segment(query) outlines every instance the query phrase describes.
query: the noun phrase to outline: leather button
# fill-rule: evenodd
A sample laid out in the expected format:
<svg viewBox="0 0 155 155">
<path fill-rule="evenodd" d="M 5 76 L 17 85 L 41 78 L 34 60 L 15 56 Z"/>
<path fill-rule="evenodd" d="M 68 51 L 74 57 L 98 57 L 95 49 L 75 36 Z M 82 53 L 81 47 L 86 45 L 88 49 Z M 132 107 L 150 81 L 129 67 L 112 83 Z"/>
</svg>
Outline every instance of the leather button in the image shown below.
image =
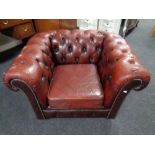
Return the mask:
<svg viewBox="0 0 155 155">
<path fill-rule="evenodd" d="M 65 63 L 66 62 L 66 58 L 64 57 L 62 57 L 61 60 L 62 63 Z"/>
<path fill-rule="evenodd" d="M 46 80 L 46 77 L 42 74 L 41 80 L 44 81 Z"/>
<path fill-rule="evenodd" d="M 68 48 L 68 52 L 71 53 L 73 49 L 72 45 L 69 45 Z"/>
<path fill-rule="evenodd" d="M 94 38 L 92 37 L 90 37 L 90 41 L 93 42 L 94 42 Z"/>
<path fill-rule="evenodd" d="M 75 57 L 75 63 L 78 63 L 80 59 L 78 58 L 80 57 Z"/>
<path fill-rule="evenodd" d="M 92 63 L 93 63 L 93 58 L 91 57 L 89 57 L 89 62 Z"/>
<path fill-rule="evenodd" d="M 56 54 L 59 50 L 59 48 L 57 47 L 53 49 Z"/>
<path fill-rule="evenodd" d="M 96 51 L 99 52 L 101 51 L 101 48 L 100 47 L 96 47 Z"/>
<path fill-rule="evenodd" d="M 76 41 L 79 42 L 79 38 L 77 37 L 76 36 Z"/>
<path fill-rule="evenodd" d="M 46 62 L 44 62 L 44 64 L 47 68 L 48 67 L 48 63 Z"/>
<path fill-rule="evenodd" d="M 64 37 L 62 37 L 62 42 L 64 45 L 66 41 Z"/>
<path fill-rule="evenodd" d="M 85 53 L 87 49 L 86 49 L 85 45 L 83 48 L 82 46 L 82 52 Z"/>
</svg>

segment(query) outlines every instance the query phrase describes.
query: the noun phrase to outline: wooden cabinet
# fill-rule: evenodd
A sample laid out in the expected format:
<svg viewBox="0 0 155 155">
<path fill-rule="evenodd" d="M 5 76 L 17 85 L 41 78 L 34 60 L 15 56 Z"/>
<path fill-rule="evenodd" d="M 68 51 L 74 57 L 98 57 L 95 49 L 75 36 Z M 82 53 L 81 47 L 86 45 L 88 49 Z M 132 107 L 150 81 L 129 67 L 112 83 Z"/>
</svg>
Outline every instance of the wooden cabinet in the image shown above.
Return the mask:
<svg viewBox="0 0 155 155">
<path fill-rule="evenodd" d="M 29 23 L 24 24 L 16 26 L 17 27 L 14 27 L 12 34 L 12 36 L 18 39 L 25 38 L 26 38 L 34 34 L 35 32 L 33 25 L 30 21 Z"/>
<path fill-rule="evenodd" d="M 34 19 L 35 27 L 37 32 L 43 32 L 52 30 L 65 29 L 73 29 L 77 28 L 77 20 L 75 19 L 36 19 L 35 21 Z"/>
<path fill-rule="evenodd" d="M 32 36 L 35 32 L 34 26 L 33 25 L 33 21 L 30 19 L 0 19 L 0 31 L 2 31 L 2 33 L 3 33 L 14 38 L 18 39 L 22 39 Z"/>
<path fill-rule="evenodd" d="M 59 28 L 60 23 L 59 19 L 51 19 L 53 20 L 49 19 L 36 19 L 35 21 L 34 19 L 35 27 L 37 32 L 42 32 L 52 30 L 58 30 Z"/>
<path fill-rule="evenodd" d="M 77 20 L 73 19 L 61 19 L 60 22 L 60 29 L 76 29 L 77 27 Z"/>
<path fill-rule="evenodd" d="M 32 22 L 31 21 L 30 19 L 0 19 L 0 30 L 1 30 L 12 27 L 13 26 L 14 26 L 28 22 Z"/>
<path fill-rule="evenodd" d="M 76 29 L 77 27 L 77 20 L 75 19 L 37 19 L 33 20 L 29 19 L 0 19 L 0 31 L 4 32 L 3 33 L 13 37 L 17 39 L 23 39 L 32 36 L 35 32 L 44 32 L 52 30 L 67 29 Z"/>
</svg>

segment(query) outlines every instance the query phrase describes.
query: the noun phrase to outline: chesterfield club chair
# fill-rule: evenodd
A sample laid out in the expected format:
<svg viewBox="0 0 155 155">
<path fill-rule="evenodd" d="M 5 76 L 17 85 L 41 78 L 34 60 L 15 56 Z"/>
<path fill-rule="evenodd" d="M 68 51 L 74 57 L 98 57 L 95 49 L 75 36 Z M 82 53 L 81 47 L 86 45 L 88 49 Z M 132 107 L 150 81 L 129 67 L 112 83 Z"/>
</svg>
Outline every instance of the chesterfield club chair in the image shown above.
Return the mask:
<svg viewBox="0 0 155 155">
<path fill-rule="evenodd" d="M 115 34 L 107 32 L 87 30 L 88 31 L 72 30 L 60 30 L 58 31 L 54 31 L 39 33 L 31 38 L 21 52 L 13 62 L 11 66 L 4 74 L 4 84 L 11 89 L 15 91 L 20 89 L 24 91 L 28 98 L 38 118 L 43 119 L 54 117 L 101 117 L 114 118 L 123 100 L 132 88 L 137 91 L 146 87 L 150 80 L 150 74 L 141 64 L 124 39 Z"/>
</svg>

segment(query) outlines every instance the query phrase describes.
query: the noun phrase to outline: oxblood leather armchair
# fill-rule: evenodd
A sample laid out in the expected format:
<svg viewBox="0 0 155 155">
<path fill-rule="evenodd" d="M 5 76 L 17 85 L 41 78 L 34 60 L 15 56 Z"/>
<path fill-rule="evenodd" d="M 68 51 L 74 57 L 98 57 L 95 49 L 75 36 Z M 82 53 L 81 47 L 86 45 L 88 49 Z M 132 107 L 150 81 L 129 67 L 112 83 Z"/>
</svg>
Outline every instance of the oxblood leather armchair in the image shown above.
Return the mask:
<svg viewBox="0 0 155 155">
<path fill-rule="evenodd" d="M 127 44 L 125 40 L 118 35 L 106 32 L 88 31 L 72 30 L 74 31 L 64 30 L 36 34 L 36 35 L 31 38 L 18 56 L 13 62 L 10 68 L 4 73 L 4 83 L 11 89 L 15 91 L 22 89 L 28 97 L 35 112 L 38 118 L 63 117 L 101 117 L 114 118 L 123 100 L 131 89 L 140 90 L 148 85 L 150 78 L 150 74 L 140 63 Z"/>
</svg>

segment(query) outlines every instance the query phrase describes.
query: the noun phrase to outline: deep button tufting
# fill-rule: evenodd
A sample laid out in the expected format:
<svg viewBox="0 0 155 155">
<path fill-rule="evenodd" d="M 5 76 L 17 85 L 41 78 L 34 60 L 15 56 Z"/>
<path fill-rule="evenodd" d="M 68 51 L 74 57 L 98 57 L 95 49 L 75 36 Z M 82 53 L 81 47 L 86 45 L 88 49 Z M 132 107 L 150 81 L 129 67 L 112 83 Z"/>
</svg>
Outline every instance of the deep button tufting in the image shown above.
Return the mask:
<svg viewBox="0 0 155 155">
<path fill-rule="evenodd" d="M 35 59 L 38 64 L 39 62 L 39 60 L 37 59 Z"/>
<path fill-rule="evenodd" d="M 65 44 L 66 41 L 64 37 L 62 37 L 61 40 L 62 40 L 62 44 Z"/>
<path fill-rule="evenodd" d="M 47 78 L 43 75 L 45 74 L 42 74 L 41 79 L 43 81 L 47 80 L 45 79 Z"/>
<path fill-rule="evenodd" d="M 112 105 L 112 103 L 116 103 L 116 99 L 119 92 L 122 88 L 134 79 L 139 79 L 140 76 L 147 84 L 147 76 L 149 80 L 149 76 L 150 75 L 146 76 L 143 74 L 148 74 L 144 68 L 140 65 L 139 61 L 132 52 L 130 48 L 124 39 L 117 35 L 114 35 L 110 33 L 105 32 L 104 43 L 103 42 L 104 47 L 104 51 L 105 55 L 101 55 L 101 58 L 99 62 L 100 64 L 104 63 L 105 66 L 99 66 L 99 75 L 100 75 L 104 90 L 105 95 L 104 106 L 109 109 Z M 126 89 L 123 93 L 127 93 Z M 117 102 L 120 102 L 119 98 Z M 140 87 L 144 88 L 143 86 Z"/>
<path fill-rule="evenodd" d="M 29 96 L 30 94 L 30 99 L 32 104 L 35 105 L 39 104 L 41 108 L 46 108 L 47 105 L 46 98 L 48 91 L 49 87 L 48 80 L 48 76 L 50 79 L 52 70 L 53 69 L 46 69 L 44 62 L 48 63 L 49 66 L 53 63 L 51 58 L 47 56 L 51 54 L 50 47 L 51 49 L 51 43 L 49 40 L 49 32 L 48 31 L 48 35 L 45 33 L 38 34 L 33 36 L 27 44 L 25 48 L 23 48 L 20 55 L 13 61 L 13 65 L 8 71 L 9 78 L 6 80 L 10 82 L 10 76 L 12 81 L 12 79 L 18 79 L 22 84 L 21 80 L 24 81 L 24 88 L 21 84 L 22 89 L 27 91 L 25 93 Z M 30 92 L 26 87 L 26 85 L 33 89 L 36 99 L 35 101 L 31 96 Z"/>
<path fill-rule="evenodd" d="M 91 36 L 90 39 L 91 42 L 94 42 L 94 37 Z"/>
<path fill-rule="evenodd" d="M 83 46 L 82 48 L 82 52 L 85 53 L 87 52 L 86 46 Z"/>
<path fill-rule="evenodd" d="M 53 38 L 53 35 L 51 35 L 49 36 L 50 42 Z"/>
<path fill-rule="evenodd" d="M 76 37 L 76 40 L 78 43 L 80 39 L 78 38 L 80 37 Z"/>
<path fill-rule="evenodd" d="M 93 58 L 91 57 L 89 57 L 89 62 L 92 63 L 93 63 Z"/>
<path fill-rule="evenodd" d="M 121 59 L 119 58 L 115 58 L 115 62 L 119 61 Z"/>
<path fill-rule="evenodd" d="M 59 51 L 59 46 L 55 46 L 53 49 L 55 54 L 56 53 Z"/>
<path fill-rule="evenodd" d="M 50 84 L 51 80 L 50 76 L 49 78 L 48 76 L 48 84 Z"/>
<path fill-rule="evenodd" d="M 46 50 L 41 50 L 45 55 L 49 56 L 49 53 L 47 52 L 44 51 Z"/>
<path fill-rule="evenodd" d="M 116 63 L 116 62 L 120 60 L 120 58 L 108 59 L 107 57 L 107 63 L 110 64 Z"/>
<path fill-rule="evenodd" d="M 48 63 L 45 61 L 43 62 L 46 67 L 48 68 Z"/>
<path fill-rule="evenodd" d="M 101 52 L 101 47 L 97 46 L 96 49 L 97 52 Z"/>
<path fill-rule="evenodd" d="M 72 44 L 69 44 L 68 49 L 68 53 L 72 53 L 73 49 L 73 48 Z"/>
<path fill-rule="evenodd" d="M 90 63 L 89 58 L 90 57 L 94 58 L 92 59 L 94 60 L 90 62 L 93 63 L 97 63 L 100 57 L 104 37 L 102 33 L 101 34 L 96 31 L 85 31 L 76 30 L 72 31 L 57 31 L 57 35 L 53 35 L 53 39 L 51 41 L 52 51 L 54 56 L 53 58 L 57 64 L 63 64 L 61 63 L 69 64 L 76 63 L 85 64 Z M 62 56 L 64 56 L 66 57 L 66 61 L 64 62 L 62 62 Z M 62 42 L 64 41 L 65 38 L 65 41 L 63 45 Z M 78 58 L 78 59 L 76 58 L 77 56 Z"/>
<path fill-rule="evenodd" d="M 75 63 L 79 63 L 80 58 L 79 57 L 75 57 Z"/>
<path fill-rule="evenodd" d="M 37 59 L 35 59 L 37 63 L 38 63 L 41 68 L 42 64 L 46 65 L 44 66 L 48 68 L 48 63 L 46 61 L 42 62 Z"/>
<path fill-rule="evenodd" d="M 62 64 L 66 62 L 66 57 L 63 56 L 61 59 L 61 62 Z"/>
</svg>

